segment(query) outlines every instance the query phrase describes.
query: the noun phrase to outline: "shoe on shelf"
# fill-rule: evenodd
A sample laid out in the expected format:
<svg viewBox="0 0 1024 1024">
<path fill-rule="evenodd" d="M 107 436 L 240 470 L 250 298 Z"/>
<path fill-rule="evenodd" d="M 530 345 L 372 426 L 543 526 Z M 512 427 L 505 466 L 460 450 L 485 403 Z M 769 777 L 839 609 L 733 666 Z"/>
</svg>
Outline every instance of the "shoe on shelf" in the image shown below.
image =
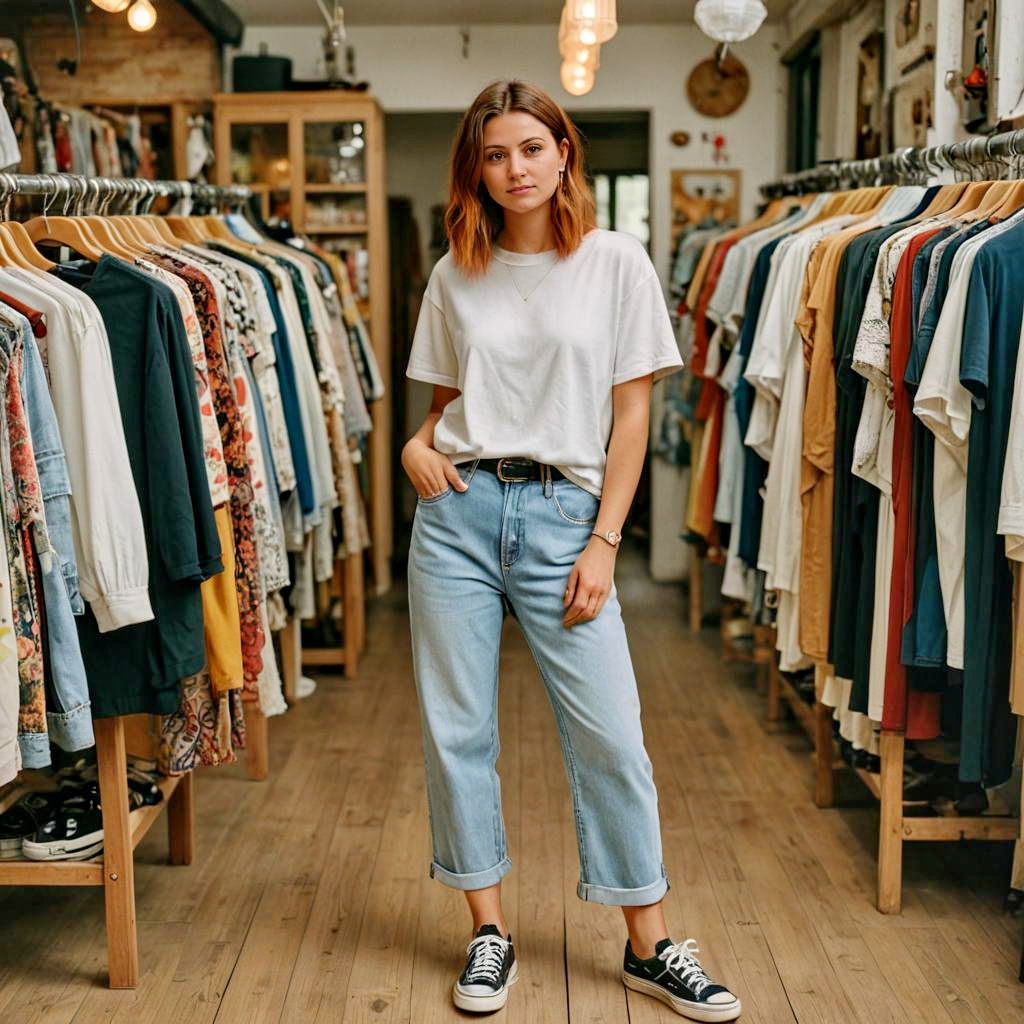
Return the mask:
<svg viewBox="0 0 1024 1024">
<path fill-rule="evenodd" d="M 705 973 L 696 955 L 699 951 L 693 939 L 675 945 L 667 938 L 657 942 L 655 956 L 648 959 L 637 958 L 627 940 L 624 960 L 623 981 L 627 988 L 659 999 L 677 1013 L 692 1020 L 706 1022 L 721 1022 L 732 1021 L 739 1017 L 742 1009 L 740 1000 L 723 986 L 712 983 Z"/>
<path fill-rule="evenodd" d="M 103 822 L 97 786 L 97 790 L 87 789 L 66 798 L 31 838 L 23 839 L 22 852 L 27 859 L 41 861 L 68 860 L 83 860 L 91 858 L 101 852 L 103 845 Z"/>
<path fill-rule="evenodd" d="M 466 965 L 453 990 L 454 1005 L 461 1010 L 478 1013 L 489 1013 L 499 1010 L 506 1004 L 509 988 L 518 979 L 518 968 L 511 936 L 504 938 L 495 925 L 483 925 L 467 948 L 468 957 Z"/>
<path fill-rule="evenodd" d="M 52 816 L 52 812 L 62 799 L 62 794 L 55 791 L 32 791 L 25 794 L 19 799 L 0 816 L 0 860 L 18 859 L 23 856 L 23 843 L 25 839 L 31 839 L 43 824 Z"/>
</svg>

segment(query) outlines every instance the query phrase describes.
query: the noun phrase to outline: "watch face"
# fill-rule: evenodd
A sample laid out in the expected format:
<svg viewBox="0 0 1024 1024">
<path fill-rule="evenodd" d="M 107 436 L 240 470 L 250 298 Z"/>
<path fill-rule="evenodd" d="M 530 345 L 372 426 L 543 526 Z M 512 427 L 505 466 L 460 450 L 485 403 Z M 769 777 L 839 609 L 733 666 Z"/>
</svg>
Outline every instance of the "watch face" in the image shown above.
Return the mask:
<svg viewBox="0 0 1024 1024">
<path fill-rule="evenodd" d="M 621 539 L 621 534 L 614 530 L 610 530 L 606 535 L 608 540 L 613 544 L 617 544 Z"/>
</svg>

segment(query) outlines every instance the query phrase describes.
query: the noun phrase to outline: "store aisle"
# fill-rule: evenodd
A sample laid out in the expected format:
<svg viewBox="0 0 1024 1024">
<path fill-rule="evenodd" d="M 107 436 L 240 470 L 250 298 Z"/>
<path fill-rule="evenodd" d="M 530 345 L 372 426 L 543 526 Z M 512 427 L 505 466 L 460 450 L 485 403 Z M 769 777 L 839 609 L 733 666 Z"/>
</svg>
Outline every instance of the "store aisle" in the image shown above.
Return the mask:
<svg viewBox="0 0 1024 1024">
<path fill-rule="evenodd" d="M 102 893 L 92 889 L 0 889 L 0 1020 L 85 1024 L 101 1021 L 244 1024 L 256 1022 L 440 1022 L 464 1019 L 450 1005 L 449 991 L 467 940 L 462 898 L 427 878 L 427 821 L 403 592 L 371 606 L 367 656 L 354 683 L 324 676 L 317 694 L 272 725 L 272 774 L 265 785 L 248 782 L 241 766 L 202 772 L 196 783 L 199 847 L 191 868 L 168 868 L 165 836 L 155 829 L 138 850 L 136 875 L 142 981 L 134 993 L 106 990 Z M 680 588 L 649 583 L 638 557 L 624 551 L 618 577 L 644 702 L 648 744 L 661 794 L 667 865 L 673 885 L 666 908 L 675 939 L 697 937 L 710 974 L 729 982 L 744 1000 L 746 1022 L 852 1024 L 1010 1021 L 1024 1016 L 1024 988 L 1015 981 L 1022 926 L 998 913 L 1009 858 L 989 843 L 964 848 L 915 846 L 907 854 L 905 909 L 900 918 L 883 918 L 873 908 L 877 807 L 865 802 L 855 779 L 839 791 L 860 804 L 852 809 L 818 811 L 809 800 L 810 766 L 806 741 L 792 729 L 769 734 L 750 670 L 719 665 L 714 634 L 696 640 L 686 631 Z M 501 715 L 505 812 L 515 869 L 505 882 L 505 900 L 524 973 L 499 1021 L 638 1023 L 679 1019 L 641 997 L 627 997 L 617 977 L 624 935 L 618 910 L 576 900 L 577 857 L 554 723 L 523 642 L 510 624 L 504 653 Z M 975 889 L 957 878 L 990 878 Z"/>
</svg>

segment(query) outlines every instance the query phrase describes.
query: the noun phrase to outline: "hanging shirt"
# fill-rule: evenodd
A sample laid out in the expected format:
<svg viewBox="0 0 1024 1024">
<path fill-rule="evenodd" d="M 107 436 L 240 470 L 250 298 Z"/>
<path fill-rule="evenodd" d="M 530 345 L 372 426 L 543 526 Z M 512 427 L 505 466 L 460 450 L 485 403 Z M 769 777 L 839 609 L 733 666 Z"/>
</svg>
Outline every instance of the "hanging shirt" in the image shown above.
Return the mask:
<svg viewBox="0 0 1024 1024">
<path fill-rule="evenodd" d="M 53 276 L 14 268 L 0 270 L 1 287 L 41 310 L 48 320 L 45 342 L 40 348 L 63 441 L 71 487 L 71 528 L 77 573 L 68 569 L 64 572 L 76 615 L 84 610 L 78 590 L 89 603 L 102 632 L 153 619 L 153 612 L 147 591 L 149 575 L 147 544 L 119 408 L 109 342 L 101 314 L 89 298 Z"/>
<path fill-rule="evenodd" d="M 88 614 L 79 618 L 79 632 L 88 673 L 94 714 L 98 717 L 143 712 L 169 715 L 179 707 L 181 679 L 199 672 L 206 658 L 199 581 L 220 568 L 219 545 L 206 479 L 201 426 L 195 397 L 194 370 L 176 304 L 168 289 L 115 257 L 104 255 L 96 266 L 58 267 L 56 274 L 86 291 L 103 315 L 117 388 L 117 401 L 146 532 L 149 560 L 149 592 L 156 619 L 101 635 L 95 618 Z"/>
<path fill-rule="evenodd" d="M 960 382 L 970 393 L 974 406 L 970 427 L 965 534 L 965 619 L 969 623 L 964 646 L 964 695 L 960 774 L 963 781 L 980 781 L 987 786 L 998 785 L 1011 777 L 1017 724 L 1009 708 L 1009 686 L 1012 649 L 1012 579 L 1002 543 L 997 537 L 1001 484 L 1007 452 L 1007 440 L 1015 397 L 1011 381 L 1015 373 L 1024 303 L 1024 217 L 1014 217 L 997 236 L 998 227 L 981 237 L 987 239 L 976 256 L 969 281 L 960 362 Z"/>
</svg>

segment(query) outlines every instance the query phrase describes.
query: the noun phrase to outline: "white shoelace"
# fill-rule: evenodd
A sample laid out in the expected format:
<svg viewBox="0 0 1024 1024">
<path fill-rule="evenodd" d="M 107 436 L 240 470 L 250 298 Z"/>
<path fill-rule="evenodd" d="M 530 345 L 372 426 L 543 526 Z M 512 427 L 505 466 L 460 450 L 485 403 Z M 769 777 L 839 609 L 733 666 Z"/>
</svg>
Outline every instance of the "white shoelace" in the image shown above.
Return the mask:
<svg viewBox="0 0 1024 1024">
<path fill-rule="evenodd" d="M 472 963 L 466 977 L 468 983 L 484 980 L 497 983 L 509 942 L 496 936 L 486 935 L 473 939 L 467 948 Z"/>
<path fill-rule="evenodd" d="M 696 940 L 688 939 L 684 942 L 671 945 L 658 954 L 658 958 L 665 962 L 667 969 L 676 973 L 682 982 L 690 987 L 693 992 L 699 997 L 705 988 L 711 984 L 696 956 L 699 951 Z"/>
</svg>

